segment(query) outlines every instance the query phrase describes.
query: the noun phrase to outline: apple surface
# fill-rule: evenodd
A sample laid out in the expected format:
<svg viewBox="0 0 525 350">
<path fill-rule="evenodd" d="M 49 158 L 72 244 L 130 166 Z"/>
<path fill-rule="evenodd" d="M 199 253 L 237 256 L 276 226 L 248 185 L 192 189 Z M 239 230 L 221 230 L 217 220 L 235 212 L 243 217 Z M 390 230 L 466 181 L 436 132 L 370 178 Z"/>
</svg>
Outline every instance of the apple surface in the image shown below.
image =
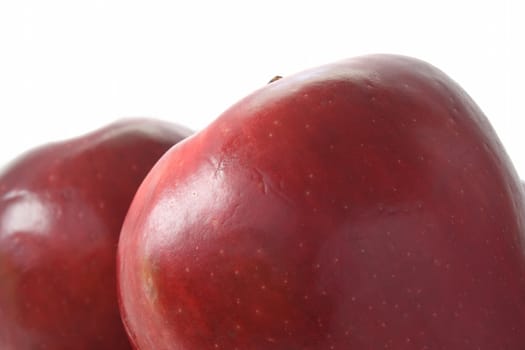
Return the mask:
<svg viewBox="0 0 525 350">
<path fill-rule="evenodd" d="M 189 131 L 179 126 L 152 119 L 136 119 L 122 120 L 79 138 L 42 146 L 23 155 L 7 166 L 0 174 L 0 350 L 46 349 L 55 350 L 131 349 L 119 315 L 116 280 L 116 250 L 122 222 L 137 188 L 153 165 L 168 148 L 189 135 Z"/>
<path fill-rule="evenodd" d="M 366 55 L 315 68 L 274 81 L 235 104 L 199 133 L 168 151 L 147 176 L 133 200 L 121 233 L 116 263 L 123 320 L 134 344 L 141 350 L 331 350 L 425 350 L 525 350 L 525 207 L 519 179 L 500 141 L 482 111 L 458 84 L 434 66 L 417 59 L 394 55 Z"/>
</svg>

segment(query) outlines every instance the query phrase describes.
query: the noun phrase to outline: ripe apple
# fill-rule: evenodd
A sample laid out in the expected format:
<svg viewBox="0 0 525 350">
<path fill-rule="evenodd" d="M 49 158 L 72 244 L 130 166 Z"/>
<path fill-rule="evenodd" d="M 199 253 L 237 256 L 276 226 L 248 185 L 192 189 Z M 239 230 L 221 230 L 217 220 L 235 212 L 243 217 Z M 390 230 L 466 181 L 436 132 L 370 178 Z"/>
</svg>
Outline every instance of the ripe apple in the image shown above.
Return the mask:
<svg viewBox="0 0 525 350">
<path fill-rule="evenodd" d="M 368 55 L 326 65 L 274 81 L 234 105 L 204 130 L 168 151 L 150 172 L 136 194 L 120 235 L 117 269 L 123 319 L 134 343 L 141 350 L 200 350 L 207 349 L 244 350 L 371 350 L 386 349 L 409 350 L 525 350 L 525 204 L 516 172 L 486 117 L 464 90 L 437 68 L 418 59 L 393 55 Z"/>
<path fill-rule="evenodd" d="M 116 294 L 115 256 L 121 225 L 134 194 L 146 174 L 165 151 L 174 144 L 190 134 L 187 129 L 168 123 L 146 119 L 126 119 L 79 138 L 63 142 L 50 144 L 31 151 L 9 165 L 0 175 L 0 350 L 44 349 L 57 350 L 129 349 L 130 345 L 120 319 Z"/>
</svg>

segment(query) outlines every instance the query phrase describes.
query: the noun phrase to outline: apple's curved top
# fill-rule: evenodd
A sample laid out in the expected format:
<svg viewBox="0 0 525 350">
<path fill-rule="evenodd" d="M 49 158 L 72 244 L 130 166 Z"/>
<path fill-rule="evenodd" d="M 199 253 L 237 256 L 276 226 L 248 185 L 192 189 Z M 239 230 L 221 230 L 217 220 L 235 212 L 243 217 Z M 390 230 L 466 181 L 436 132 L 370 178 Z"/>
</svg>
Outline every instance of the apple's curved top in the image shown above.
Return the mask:
<svg viewBox="0 0 525 350">
<path fill-rule="evenodd" d="M 167 121 L 152 118 L 140 117 L 129 117 L 127 118 L 122 118 L 102 128 L 90 132 L 76 138 L 93 138 L 96 134 L 103 139 L 107 139 L 117 136 L 115 135 L 134 134 L 143 137 L 148 137 L 152 139 L 161 140 L 163 139 L 173 141 L 174 134 L 178 134 L 181 139 L 188 137 L 194 132 L 187 127 Z"/>
<path fill-rule="evenodd" d="M 345 84 L 353 86 L 354 94 L 358 90 L 372 98 L 375 91 L 381 89 L 388 90 L 400 97 L 405 97 L 415 102 L 424 99 L 434 108 L 441 102 L 443 108 L 451 107 L 452 101 L 445 101 L 458 99 L 467 107 L 473 109 L 478 122 L 490 128 L 490 124 L 468 94 L 453 80 L 442 71 L 428 62 L 409 56 L 390 54 L 370 54 L 337 61 L 333 63 L 309 69 L 275 80 L 255 91 L 234 105 L 229 109 L 235 109 L 237 105 L 241 105 L 244 111 L 256 112 L 259 106 L 263 106 L 266 110 L 273 104 L 290 96 L 299 96 L 303 90 L 309 89 L 314 90 L 326 90 L 330 89 L 330 85 L 338 85 Z M 437 93 L 446 99 L 441 101 L 435 99 Z M 369 107 L 373 107 L 373 100 L 369 100 Z M 226 115 L 231 113 L 225 111 Z"/>
<path fill-rule="evenodd" d="M 405 152 L 425 149 L 443 161 L 450 154 L 457 154 L 459 162 L 470 163 L 479 156 L 504 172 L 509 192 L 516 192 L 518 176 L 513 165 L 495 131 L 481 109 L 462 87 L 438 68 L 422 60 L 408 56 L 388 54 L 372 54 L 356 57 L 309 69 L 277 80 L 262 87 L 233 105 L 206 128 L 196 134 L 194 138 L 211 139 L 214 143 L 211 149 L 217 149 L 231 157 L 257 162 L 258 155 L 285 152 L 303 153 L 306 139 L 311 147 L 320 149 L 329 142 L 328 137 L 341 142 L 354 138 L 353 143 L 373 148 L 380 144 L 396 144 L 405 148 L 391 151 Z M 236 152 L 235 147 L 241 143 L 238 152 L 251 148 L 265 151 L 243 155 Z M 278 134 L 280 130 L 291 130 L 295 131 Z M 381 157 L 396 157 L 384 153 Z"/>
<path fill-rule="evenodd" d="M 74 153 L 81 153 L 85 144 L 87 149 L 94 148 L 96 143 L 106 143 L 123 142 L 124 140 L 143 139 L 148 139 L 172 144 L 185 139 L 193 134 L 193 131 L 184 126 L 166 121 L 152 118 L 142 117 L 129 117 L 127 118 L 121 118 L 103 127 L 88 132 L 82 135 L 75 136 L 64 140 L 54 140 L 26 151 L 5 165 L 0 167 L 0 177 L 11 169 L 17 166 L 16 164 L 20 162 L 32 162 L 34 158 L 38 158 L 40 153 L 46 150 L 55 148 L 60 150 L 65 158 L 67 152 Z"/>
</svg>

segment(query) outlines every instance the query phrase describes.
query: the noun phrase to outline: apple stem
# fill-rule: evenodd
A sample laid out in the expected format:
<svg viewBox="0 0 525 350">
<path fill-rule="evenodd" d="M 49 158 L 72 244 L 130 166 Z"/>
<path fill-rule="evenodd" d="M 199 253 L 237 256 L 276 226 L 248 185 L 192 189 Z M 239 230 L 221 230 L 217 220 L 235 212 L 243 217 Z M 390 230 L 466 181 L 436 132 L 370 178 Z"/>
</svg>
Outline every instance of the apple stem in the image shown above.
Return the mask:
<svg viewBox="0 0 525 350">
<path fill-rule="evenodd" d="M 282 76 L 278 75 L 274 76 L 268 83 L 269 84 L 274 82 L 282 78 Z"/>
</svg>

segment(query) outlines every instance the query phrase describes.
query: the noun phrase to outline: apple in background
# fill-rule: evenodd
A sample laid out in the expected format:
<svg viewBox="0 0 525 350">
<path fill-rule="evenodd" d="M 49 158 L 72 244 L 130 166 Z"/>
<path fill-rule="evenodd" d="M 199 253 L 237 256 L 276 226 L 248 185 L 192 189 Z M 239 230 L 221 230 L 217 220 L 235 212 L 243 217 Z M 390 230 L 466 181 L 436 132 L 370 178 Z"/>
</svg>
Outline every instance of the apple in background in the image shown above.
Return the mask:
<svg viewBox="0 0 525 350">
<path fill-rule="evenodd" d="M 442 71 L 417 59 L 393 55 L 369 55 L 330 64 L 277 80 L 241 100 L 198 134 L 168 151 L 150 172 L 136 194 L 125 221 L 119 243 L 117 270 L 123 318 L 135 345 L 142 350 L 201 350 L 205 349 L 248 350 L 394 349 L 401 350 L 525 350 L 525 207 L 517 174 L 489 122 L 471 98 Z"/>
<path fill-rule="evenodd" d="M 115 262 L 117 242 L 123 220 L 136 190 L 146 174 L 165 151 L 188 135 L 189 131 L 179 126 L 151 119 L 125 119 L 82 137 L 64 142 L 49 144 L 27 153 L 5 168 L 0 175 L 0 350 L 47 349 L 58 350 L 129 349 L 130 345 L 120 319 L 116 294 Z"/>
</svg>

